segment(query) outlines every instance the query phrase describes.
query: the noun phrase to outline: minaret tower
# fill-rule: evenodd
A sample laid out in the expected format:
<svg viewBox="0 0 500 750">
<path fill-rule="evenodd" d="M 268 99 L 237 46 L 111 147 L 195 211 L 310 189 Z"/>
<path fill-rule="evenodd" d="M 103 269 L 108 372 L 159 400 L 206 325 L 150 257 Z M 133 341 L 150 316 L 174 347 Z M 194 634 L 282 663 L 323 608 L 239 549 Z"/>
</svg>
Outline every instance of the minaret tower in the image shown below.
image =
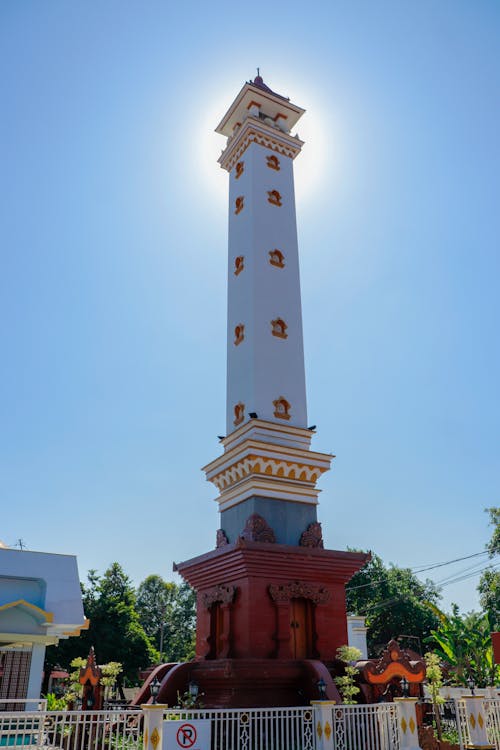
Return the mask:
<svg viewBox="0 0 500 750">
<path fill-rule="evenodd" d="M 320 535 L 316 514 L 318 476 L 329 468 L 332 456 L 309 451 L 313 429 L 308 429 L 306 399 L 298 252 L 293 171 L 293 160 L 301 151 L 302 141 L 290 132 L 305 111 L 273 91 L 257 76 L 254 81 L 245 84 L 216 129 L 228 142 L 218 162 L 230 173 L 227 364 L 227 421 L 223 455 L 205 467 L 207 478 L 218 487 L 222 534 L 231 543 L 241 534 L 248 519 L 264 518 L 280 543 L 298 545 L 304 533 Z"/>
<path fill-rule="evenodd" d="M 220 519 L 215 550 L 173 566 L 197 591 L 196 661 L 175 667 L 163 680 L 159 699 L 170 704 L 191 678 L 203 689 L 205 706 L 236 706 L 293 705 L 317 697 L 318 680 L 325 682 L 327 698 L 340 699 L 331 675 L 337 647 L 348 643 L 344 585 L 368 558 L 365 554 L 324 549 L 316 511 L 318 500 L 317 480 L 330 466 L 332 455 L 315 452 L 310 448 L 314 427 L 308 426 L 306 403 L 298 252 L 292 163 L 304 144 L 290 132 L 305 111 L 265 85 L 260 76 L 245 84 L 216 129 L 228 139 L 218 163 L 230 174 L 227 364 L 227 435 L 221 439 L 223 453 L 203 469 L 217 488 Z"/>
</svg>

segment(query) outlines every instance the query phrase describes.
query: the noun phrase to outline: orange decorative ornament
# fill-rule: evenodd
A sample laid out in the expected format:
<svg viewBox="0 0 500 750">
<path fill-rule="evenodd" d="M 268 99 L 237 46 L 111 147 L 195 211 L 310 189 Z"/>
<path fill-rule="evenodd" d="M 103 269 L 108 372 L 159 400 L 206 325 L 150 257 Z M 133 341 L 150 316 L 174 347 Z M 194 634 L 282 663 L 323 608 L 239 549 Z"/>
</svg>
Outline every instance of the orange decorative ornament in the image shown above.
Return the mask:
<svg viewBox="0 0 500 750">
<path fill-rule="evenodd" d="M 273 191 L 268 191 L 268 202 L 276 206 L 282 206 L 282 201 L 281 194 L 276 190 L 271 190 Z"/>
<path fill-rule="evenodd" d="M 234 412 L 235 418 L 233 422 L 234 425 L 236 426 L 242 423 L 244 418 L 245 405 L 241 402 L 240 402 L 234 406 Z"/>
<path fill-rule="evenodd" d="M 270 264 L 276 267 L 280 268 L 284 268 L 285 265 L 284 260 L 284 256 L 282 252 L 277 249 L 269 251 L 269 260 Z"/>
<path fill-rule="evenodd" d="M 280 163 L 278 158 L 274 155 L 271 155 L 266 157 L 267 165 L 268 167 L 277 171 L 280 171 Z"/>
<path fill-rule="evenodd" d="M 239 214 L 243 209 L 244 205 L 244 196 L 240 196 L 236 198 L 235 203 L 235 214 Z"/>
<path fill-rule="evenodd" d="M 285 339 L 289 336 L 286 332 L 287 328 L 287 324 L 280 318 L 271 321 L 271 327 L 272 335 L 279 338 Z"/>
<path fill-rule="evenodd" d="M 234 334 L 235 336 L 234 343 L 236 346 L 238 345 L 243 341 L 244 337 L 244 330 L 245 326 L 242 324 L 240 324 L 235 327 Z"/>
<path fill-rule="evenodd" d="M 235 264 L 234 273 L 235 275 L 239 275 L 244 268 L 244 256 L 239 256 L 235 258 L 234 266 Z"/>
<path fill-rule="evenodd" d="M 289 412 L 291 407 L 289 402 L 283 397 L 281 397 L 273 401 L 273 404 L 275 409 L 274 413 L 274 417 L 280 419 L 289 420 L 291 416 Z"/>
</svg>

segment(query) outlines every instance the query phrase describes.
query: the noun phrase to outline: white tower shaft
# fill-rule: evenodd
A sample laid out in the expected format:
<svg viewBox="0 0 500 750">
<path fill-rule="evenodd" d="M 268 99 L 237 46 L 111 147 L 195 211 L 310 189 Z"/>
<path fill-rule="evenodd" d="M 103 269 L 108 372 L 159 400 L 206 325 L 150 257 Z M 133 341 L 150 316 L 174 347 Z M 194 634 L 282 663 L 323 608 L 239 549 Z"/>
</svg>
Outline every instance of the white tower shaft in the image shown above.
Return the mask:
<svg viewBox="0 0 500 750">
<path fill-rule="evenodd" d="M 253 142 L 247 148 L 231 172 L 229 198 L 228 338 L 227 349 L 227 435 L 248 418 L 248 413 L 256 413 L 261 420 L 284 422 L 302 428 L 307 427 L 306 399 L 299 270 L 292 158 L 277 153 L 265 146 Z"/>
</svg>

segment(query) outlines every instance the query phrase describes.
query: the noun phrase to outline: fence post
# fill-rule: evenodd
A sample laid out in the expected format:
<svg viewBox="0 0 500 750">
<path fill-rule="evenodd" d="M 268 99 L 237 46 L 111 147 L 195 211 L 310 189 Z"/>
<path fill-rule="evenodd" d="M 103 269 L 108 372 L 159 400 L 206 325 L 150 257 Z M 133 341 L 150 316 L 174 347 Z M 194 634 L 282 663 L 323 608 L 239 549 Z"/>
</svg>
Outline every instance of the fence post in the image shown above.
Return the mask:
<svg viewBox="0 0 500 750">
<path fill-rule="evenodd" d="M 394 698 L 397 707 L 398 717 L 398 731 L 400 743 L 400 750 L 420 750 L 418 738 L 418 730 L 415 706 L 417 702 L 418 698 Z"/>
<path fill-rule="evenodd" d="M 163 716 L 164 710 L 169 707 L 165 704 L 143 704 L 141 707 L 144 716 L 143 745 L 144 750 L 161 750 L 162 744 Z"/>
<path fill-rule="evenodd" d="M 466 746 L 468 749 L 473 750 L 477 748 L 481 748 L 481 750 L 495 750 L 495 746 L 488 742 L 486 727 L 487 723 L 484 701 L 484 696 L 478 695 L 468 695 L 459 699 L 464 705 L 464 710 L 470 742 Z"/>
<path fill-rule="evenodd" d="M 324 701 L 316 700 L 310 702 L 313 709 L 315 745 L 316 750 L 334 750 L 333 726 L 332 713 L 332 708 L 335 704 L 335 701 Z"/>
</svg>

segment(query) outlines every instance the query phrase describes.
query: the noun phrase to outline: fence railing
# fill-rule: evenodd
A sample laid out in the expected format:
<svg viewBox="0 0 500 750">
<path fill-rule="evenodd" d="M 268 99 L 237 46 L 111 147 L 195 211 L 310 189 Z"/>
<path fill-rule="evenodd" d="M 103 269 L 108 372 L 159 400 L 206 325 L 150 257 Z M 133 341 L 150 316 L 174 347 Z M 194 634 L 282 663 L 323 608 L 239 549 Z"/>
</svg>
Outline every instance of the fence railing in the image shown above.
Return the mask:
<svg viewBox="0 0 500 750">
<path fill-rule="evenodd" d="M 311 707 L 229 709 L 165 710 L 162 718 L 167 721 L 179 720 L 187 722 L 206 719 L 210 720 L 211 750 L 318 750 L 325 747 L 325 738 L 335 750 L 400 750 L 397 706 L 392 703 L 354 706 L 334 706 L 318 709 Z M 20 748 L 30 750 L 143 750 L 144 711 L 127 710 L 123 711 L 32 711 L 0 712 L 0 748 Z"/>
<path fill-rule="evenodd" d="M 484 719 L 487 739 L 490 744 L 494 746 L 496 750 L 500 750 L 500 699 L 485 699 L 483 703 L 484 709 Z M 465 748 L 469 745 L 473 744 L 473 738 L 471 737 L 470 718 L 468 722 L 467 709 L 466 705 L 463 700 L 457 699 L 456 704 L 457 727 L 459 736 L 460 748 Z"/>
<path fill-rule="evenodd" d="M 0 698 L 0 711 L 38 711 L 47 709 L 47 700 L 39 698 Z"/>
<path fill-rule="evenodd" d="M 89 712 L 85 711 L 65 711 L 55 712 L 40 711 L 36 712 L 0 712 L 0 747 L 47 748 L 54 750 L 139 750 L 142 746 L 142 713 L 137 711 L 112 712 L 108 711 Z"/>
</svg>

